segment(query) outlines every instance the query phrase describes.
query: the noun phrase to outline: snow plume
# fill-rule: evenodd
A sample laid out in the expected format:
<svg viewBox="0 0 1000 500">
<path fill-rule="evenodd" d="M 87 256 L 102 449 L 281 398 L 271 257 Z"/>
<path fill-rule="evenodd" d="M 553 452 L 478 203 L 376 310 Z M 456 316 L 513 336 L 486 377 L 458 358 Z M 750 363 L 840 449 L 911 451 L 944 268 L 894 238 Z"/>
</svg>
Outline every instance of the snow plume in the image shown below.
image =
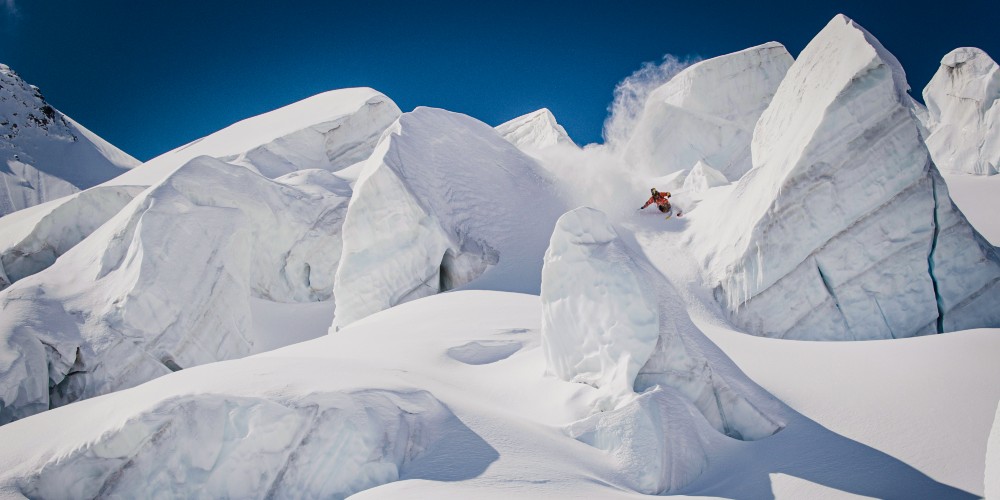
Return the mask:
<svg viewBox="0 0 1000 500">
<path fill-rule="evenodd" d="M 627 167 L 625 163 L 605 146 L 592 144 L 582 149 L 575 147 L 560 145 L 533 152 L 535 156 L 549 172 L 562 181 L 558 184 L 564 191 L 565 199 L 575 206 L 587 206 L 599 209 L 609 216 L 612 221 L 619 221 L 633 214 L 648 195 L 648 189 Z"/>
<path fill-rule="evenodd" d="M 670 54 L 663 56 L 661 63 L 646 62 L 636 71 L 617 84 L 615 88 L 613 102 L 608 106 L 609 115 L 604 124 L 603 137 L 606 145 L 613 150 L 626 143 L 642 112 L 649 94 L 654 90 L 668 81 L 675 75 L 687 67 L 699 61 L 698 56 L 682 59 Z"/>
</svg>

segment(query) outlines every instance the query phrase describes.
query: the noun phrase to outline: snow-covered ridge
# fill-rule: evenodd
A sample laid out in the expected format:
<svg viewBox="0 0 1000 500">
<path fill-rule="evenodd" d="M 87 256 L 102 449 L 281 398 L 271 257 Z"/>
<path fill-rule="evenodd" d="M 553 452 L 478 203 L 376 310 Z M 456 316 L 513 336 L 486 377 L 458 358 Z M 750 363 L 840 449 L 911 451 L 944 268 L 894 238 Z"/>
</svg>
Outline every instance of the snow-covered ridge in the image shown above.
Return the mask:
<svg viewBox="0 0 1000 500">
<path fill-rule="evenodd" d="M 751 333 L 790 338 L 839 340 L 901 337 L 1000 324 L 1000 261 L 994 248 L 979 236 L 955 207 L 920 137 L 917 121 L 912 112 L 904 74 L 897 60 L 871 35 L 844 16 L 837 16 L 812 40 L 789 71 L 755 129 L 753 141 L 754 168 L 739 182 L 731 196 L 694 232 L 693 243 L 706 262 L 720 299 L 732 312 L 736 322 Z"/>
<path fill-rule="evenodd" d="M 771 42 L 756 47 L 702 61 L 687 68 L 650 94 L 638 123 L 624 150 L 624 159 L 642 172 L 659 176 L 694 167 L 698 161 L 705 161 L 733 180 L 740 178 L 750 167 L 750 143 L 754 125 L 770 101 L 793 60 L 782 44 Z"/>
<path fill-rule="evenodd" d="M 495 127 L 498 133 L 511 143 L 524 150 L 537 150 L 559 145 L 565 145 L 576 146 L 565 130 L 557 121 L 551 111 L 546 108 L 543 108 L 516 118 Z"/>
<path fill-rule="evenodd" d="M 502 138 L 493 128 L 470 117 L 438 109 L 422 107 L 403 115 L 383 136 L 373 155 L 366 161 L 349 205 L 343 229 L 344 248 L 336 278 L 335 293 L 338 298 L 336 324 L 340 328 L 380 310 L 411 300 L 468 285 L 475 288 L 537 293 L 546 237 L 565 207 L 543 169 L 530 157 Z"/>
<path fill-rule="evenodd" d="M 139 164 L 135 159 L 110 144 L 57 110 L 47 103 L 38 88 L 28 84 L 6 65 L 0 64 L 0 160 L 3 164 L 0 173 L 0 216 L 80 191 L 105 181 Z"/>
<path fill-rule="evenodd" d="M 942 58 L 940 68 L 922 92 L 927 105 L 929 134 L 927 144 L 935 163 L 942 171 L 983 175 L 996 175 L 1000 169 L 1000 66 L 981 49 L 966 47 L 953 50 Z"/>
</svg>

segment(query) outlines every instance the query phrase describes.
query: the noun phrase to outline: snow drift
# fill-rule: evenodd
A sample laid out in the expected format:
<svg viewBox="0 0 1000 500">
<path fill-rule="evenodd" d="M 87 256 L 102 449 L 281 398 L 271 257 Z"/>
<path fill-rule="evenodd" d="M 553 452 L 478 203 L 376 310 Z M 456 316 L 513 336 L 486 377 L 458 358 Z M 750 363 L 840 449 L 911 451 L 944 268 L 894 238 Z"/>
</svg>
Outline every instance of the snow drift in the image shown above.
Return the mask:
<svg viewBox="0 0 1000 500">
<path fill-rule="evenodd" d="M 7 66 L 0 63 L 0 187 L 0 216 L 78 192 L 112 178 L 139 164 L 135 159 L 115 147 L 60 112 L 47 103 L 37 87 L 29 85 Z"/>
<path fill-rule="evenodd" d="M 698 161 L 704 161 L 721 171 L 728 179 L 739 179 L 750 167 L 750 143 L 755 123 L 770 101 L 793 60 L 782 44 L 772 42 L 731 54 L 709 59 L 692 65 L 652 92 L 623 152 L 625 160 L 643 173 L 659 176 L 694 167 Z"/>
<path fill-rule="evenodd" d="M 342 327 L 373 313 L 407 301 L 465 286 L 537 294 L 546 236 L 565 207 L 541 167 L 487 125 L 464 115 L 431 108 L 419 108 L 402 116 L 386 133 L 363 167 L 343 225 L 343 256 L 336 274 L 335 293 L 338 298 L 335 326 Z"/>
<path fill-rule="evenodd" d="M 642 257 L 625 245 L 602 212 L 584 207 L 569 212 L 560 218 L 553 233 L 542 273 L 542 343 L 549 371 L 563 380 L 586 383 L 600 389 L 610 398 L 605 404 L 612 406 L 625 401 L 634 392 L 661 386 L 670 388 L 669 394 L 646 395 L 626 404 L 626 409 L 574 425 L 571 432 L 577 435 L 590 434 L 589 442 L 630 455 L 635 447 L 661 446 L 669 442 L 667 457 L 658 470 L 641 473 L 635 488 L 652 494 L 678 487 L 697 476 L 705 459 L 699 451 L 699 436 L 694 427 L 665 434 L 691 418 L 675 414 L 669 418 L 662 415 L 664 408 L 686 400 L 718 431 L 734 438 L 752 440 L 771 436 L 782 427 L 759 411 L 745 393 L 746 380 L 725 357 L 716 351 L 692 323 L 672 286 Z M 607 426 L 637 424 L 636 429 L 608 430 Z M 626 440 L 609 444 L 607 435 Z M 661 426 L 661 419 L 668 419 L 669 426 Z M 645 467 L 658 467 L 649 462 Z"/>
<path fill-rule="evenodd" d="M 808 44 L 790 70 L 757 125 L 752 143 L 754 166 L 712 217 L 701 218 L 692 230 L 694 247 L 706 262 L 719 300 L 731 311 L 733 320 L 747 331 L 761 335 L 799 339 L 832 340 L 895 338 L 1000 324 L 1000 261 L 994 248 L 974 230 L 950 200 L 947 189 L 920 138 L 917 121 L 912 112 L 904 72 L 894 57 L 872 36 L 845 16 L 837 16 Z"/>
<path fill-rule="evenodd" d="M 985 52 L 976 48 L 967 47 L 953 50 L 942 58 L 940 67 L 923 91 L 924 100 L 927 105 L 927 125 L 929 132 L 926 142 L 935 163 L 942 171 L 983 175 L 996 175 L 1000 169 L 1000 68 Z"/>
<path fill-rule="evenodd" d="M 132 201 L 126 208 L 44 271 L 13 284 L 0 297 L 0 423 L 81 399 L 125 388 L 182 368 L 245 355 L 251 351 L 249 299 L 255 297 L 287 302 L 330 299 L 340 246 L 340 228 L 347 206 L 347 184 L 326 171 L 312 171 L 311 176 L 327 177 L 327 185 L 343 185 L 339 193 L 319 189 L 323 182 L 310 182 L 311 192 L 265 178 L 245 168 L 203 156 L 193 160 Z"/>
<path fill-rule="evenodd" d="M 533 112 L 513 119 L 495 127 L 496 131 L 507 140 L 519 148 L 528 151 L 543 149 L 557 145 L 576 146 L 565 129 L 558 123 L 552 113 L 546 107 Z"/>
</svg>

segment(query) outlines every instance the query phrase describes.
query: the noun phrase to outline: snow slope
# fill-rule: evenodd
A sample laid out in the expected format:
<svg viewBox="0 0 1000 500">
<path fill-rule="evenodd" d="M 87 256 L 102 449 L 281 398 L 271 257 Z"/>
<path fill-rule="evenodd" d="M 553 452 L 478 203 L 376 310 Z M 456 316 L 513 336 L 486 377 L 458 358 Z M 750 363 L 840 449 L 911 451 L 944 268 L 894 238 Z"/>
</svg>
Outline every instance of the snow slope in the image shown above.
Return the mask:
<svg viewBox="0 0 1000 500">
<path fill-rule="evenodd" d="M 202 156 L 185 165 L 129 203 L 122 211 L 44 271 L 21 280 L 0 294 L 0 416 L 4 422 L 67 403 L 132 386 L 181 368 L 246 355 L 252 350 L 250 297 L 286 302 L 330 299 L 341 245 L 340 232 L 350 190 L 347 183 L 325 170 L 306 172 L 274 182 L 245 168 Z M 307 190 L 294 187 L 297 176 L 317 177 Z"/>
<path fill-rule="evenodd" d="M 35 205 L 66 196 L 108 180 L 139 164 L 135 159 L 105 141 L 48 104 L 37 87 L 29 85 L 7 66 L 0 64 L 0 165 L 0 216 Z"/>
<path fill-rule="evenodd" d="M 438 109 L 420 107 L 402 116 L 385 134 L 371 156 L 365 163 L 349 205 L 343 228 L 344 249 L 336 277 L 335 292 L 338 299 L 335 325 L 342 327 L 375 312 L 415 299 L 451 289 L 466 287 L 533 293 L 539 292 L 541 259 L 555 220 L 566 209 L 549 177 L 536 161 L 502 138 L 494 129 L 470 117 Z"/>
<path fill-rule="evenodd" d="M 189 368 L 135 388 L 73 404 L 0 427 L 0 498 L 18 498 L 56 489 L 85 493 L 103 491 L 131 497 L 148 496 L 152 491 L 211 492 L 211 496 L 264 496 L 271 492 L 305 497 L 370 487 L 357 498 L 639 498 L 631 485 L 637 472 L 660 462 L 658 457 L 641 451 L 668 450 L 670 441 L 622 439 L 626 434 L 676 436 L 676 429 L 703 434 L 704 470 L 695 482 L 672 493 L 730 498 L 759 498 L 781 493 L 791 498 L 833 498 L 851 494 L 878 497 L 970 498 L 981 491 L 984 441 L 996 402 L 996 335 L 962 334 L 908 340 L 899 356 L 894 357 L 896 343 L 806 344 L 755 338 L 731 331 L 708 330 L 747 371 L 787 398 L 798 412 L 773 401 L 768 407 L 788 424 L 776 435 L 750 443 L 730 439 L 691 419 L 686 406 L 658 403 L 665 389 L 650 390 L 619 411 L 594 413 L 598 390 L 544 375 L 546 360 L 540 347 L 541 303 L 537 296 L 466 290 L 425 298 L 378 313 L 322 338 L 253 357 Z M 573 432 L 590 419 L 609 423 L 578 437 L 589 442 L 633 442 L 641 449 L 607 452 L 573 438 Z M 882 416 L 843 420 L 847 426 L 833 426 L 850 411 Z M 880 443 L 909 443 L 900 457 Z M 943 351 L 959 355 L 947 363 L 935 362 Z M 962 395 L 979 394 L 971 407 Z M 851 374 L 841 386 L 830 378 Z M 984 422 L 979 408 L 992 405 Z M 846 371 L 844 358 L 859 360 Z M 599 429 L 618 429 L 617 437 Z"/>
<path fill-rule="evenodd" d="M 734 322 L 753 334 L 797 339 L 836 340 L 894 338 L 1000 324 L 1000 260 L 995 249 L 973 229 L 948 196 L 948 190 L 921 140 L 906 91 L 905 76 L 896 59 L 868 33 L 844 16 L 837 16 L 808 44 L 788 73 L 756 127 L 753 142 L 754 167 L 714 211 L 715 216 L 693 219 L 692 246 L 705 262 L 718 298 L 731 312 Z"/>
<path fill-rule="evenodd" d="M 739 179 L 750 167 L 750 143 L 755 123 L 770 101 L 793 60 L 782 44 L 771 42 L 734 53 L 702 61 L 687 68 L 650 94 L 640 117 L 624 149 L 624 159 L 638 171 L 650 175 L 659 176 L 694 167 L 699 161 L 705 161 L 731 179 Z"/>
<path fill-rule="evenodd" d="M 513 119 L 495 127 L 496 131 L 507 140 L 522 150 L 531 151 L 559 145 L 576 146 L 565 129 L 558 123 L 552 113 L 546 107 L 533 112 Z"/>
<path fill-rule="evenodd" d="M 996 175 L 1000 169 L 1000 66 L 983 51 L 977 48 L 965 47 L 951 51 L 942 58 L 940 67 L 923 91 L 928 113 L 927 124 L 929 131 L 927 144 L 936 165 L 944 172 L 964 173 L 982 175 Z"/>
</svg>

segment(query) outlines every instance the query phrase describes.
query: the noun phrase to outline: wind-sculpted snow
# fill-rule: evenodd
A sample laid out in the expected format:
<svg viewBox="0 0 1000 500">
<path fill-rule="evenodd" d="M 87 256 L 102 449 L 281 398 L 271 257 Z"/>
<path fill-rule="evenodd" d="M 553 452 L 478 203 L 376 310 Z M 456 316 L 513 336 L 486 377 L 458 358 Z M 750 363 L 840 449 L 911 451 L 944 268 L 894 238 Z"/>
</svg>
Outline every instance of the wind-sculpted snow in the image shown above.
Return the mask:
<svg viewBox="0 0 1000 500">
<path fill-rule="evenodd" d="M 904 73 L 895 58 L 873 37 L 846 17 L 836 16 L 803 50 L 756 126 L 753 141 L 753 167 L 711 217 L 694 220 L 692 247 L 706 262 L 719 298 L 742 328 L 754 334 L 799 339 L 830 340 L 893 338 L 1000 324 L 1000 264 L 995 249 L 976 233 L 952 202 L 923 142 L 910 103 Z"/>
<path fill-rule="evenodd" d="M 38 88 L 27 84 L 7 66 L 0 64 L 0 216 L 78 192 L 112 178 L 139 164 L 135 159 L 116 148 L 54 108 L 46 102 Z"/>
<path fill-rule="evenodd" d="M 465 286 L 486 289 L 537 293 L 546 237 L 565 207 L 556 194 L 554 186 L 537 163 L 484 124 L 467 116 L 431 108 L 419 108 L 402 116 L 383 136 L 373 155 L 365 162 L 349 206 L 343 228 L 343 255 L 336 276 L 335 292 L 338 299 L 335 326 L 342 327 L 373 313 L 407 301 Z"/>
<path fill-rule="evenodd" d="M 643 172 L 657 176 L 692 168 L 700 161 L 705 161 L 731 179 L 739 179 L 750 167 L 750 144 L 755 123 L 770 101 L 793 60 L 783 45 L 773 42 L 738 52 L 702 61 L 687 68 L 650 94 L 642 114 L 624 150 L 624 158 Z"/>
<path fill-rule="evenodd" d="M 97 421 L 94 426 L 108 429 L 91 441 L 83 441 L 63 455 L 51 457 L 27 475 L 2 478 L 29 498 L 143 497 L 155 492 L 170 492 L 170 496 L 222 498 L 343 498 L 368 488 L 398 480 L 403 471 L 438 439 L 443 424 L 454 416 L 428 393 L 371 390 L 353 393 L 315 393 L 292 400 L 280 397 L 246 397 L 207 394 L 176 397 L 160 401 L 113 426 Z"/>
<path fill-rule="evenodd" d="M 0 290 L 18 280 L 47 268 L 58 258 L 116 214 L 135 196 L 142 191 L 143 187 L 129 186 L 98 186 L 64 198 L 34 206 L 0 218 Z"/>
<path fill-rule="evenodd" d="M 983 51 L 976 48 L 967 47 L 954 50 L 943 57 L 939 69 L 923 91 L 924 100 L 928 106 L 927 126 L 930 132 L 927 138 L 927 146 L 935 163 L 942 171 L 983 175 L 996 175 L 1000 169 L 1000 66 Z"/>
<path fill-rule="evenodd" d="M 521 116 L 497 126 L 496 131 L 507 140 L 523 150 L 531 151 L 559 145 L 576 146 L 565 129 L 558 123 L 553 115 L 546 107 L 528 114 Z"/>
<path fill-rule="evenodd" d="M 542 343 L 549 371 L 564 380 L 586 383 L 602 390 L 608 397 L 604 404 L 610 407 L 627 400 L 634 390 L 642 392 L 658 386 L 671 388 L 670 395 L 642 396 L 610 416 L 579 423 L 573 432 L 578 435 L 587 432 L 615 436 L 622 442 L 608 445 L 608 437 L 588 437 L 601 448 L 615 448 L 615 455 L 639 453 L 632 448 L 664 446 L 659 420 L 664 398 L 688 400 L 717 431 L 739 439 L 754 440 L 772 435 L 782 427 L 759 411 L 746 395 L 744 377 L 721 355 L 714 350 L 690 320 L 676 291 L 645 259 L 628 248 L 602 212 L 586 207 L 570 211 L 559 219 L 545 257 L 542 286 Z M 704 457 L 698 452 L 669 451 L 675 458 L 647 467 L 666 467 L 654 473 L 643 472 L 636 488 L 652 493 L 678 487 L 696 476 Z M 693 429 L 666 437 L 670 450 L 698 449 L 697 432 Z M 653 419 L 635 430 L 600 429 L 638 420 Z"/>
<path fill-rule="evenodd" d="M 713 168 L 703 161 L 699 161 L 685 177 L 682 188 L 687 194 L 701 194 L 711 188 L 725 185 L 729 183 L 728 179 L 720 172 Z"/>
<path fill-rule="evenodd" d="M 328 178 L 323 182 L 309 182 L 311 192 L 265 178 L 245 168 L 204 157 L 195 159 L 132 201 L 120 213 L 44 271 L 18 282 L 0 294 L 0 317 L 6 318 L 0 332 L 0 423 L 73 401 L 127 388 L 177 369 L 246 355 L 250 350 L 250 297 L 286 302 L 330 299 L 340 245 L 340 229 L 346 209 L 346 184 L 327 171 L 307 172 L 300 175 Z M 342 185 L 340 194 L 321 189 L 321 185 Z"/>
</svg>

